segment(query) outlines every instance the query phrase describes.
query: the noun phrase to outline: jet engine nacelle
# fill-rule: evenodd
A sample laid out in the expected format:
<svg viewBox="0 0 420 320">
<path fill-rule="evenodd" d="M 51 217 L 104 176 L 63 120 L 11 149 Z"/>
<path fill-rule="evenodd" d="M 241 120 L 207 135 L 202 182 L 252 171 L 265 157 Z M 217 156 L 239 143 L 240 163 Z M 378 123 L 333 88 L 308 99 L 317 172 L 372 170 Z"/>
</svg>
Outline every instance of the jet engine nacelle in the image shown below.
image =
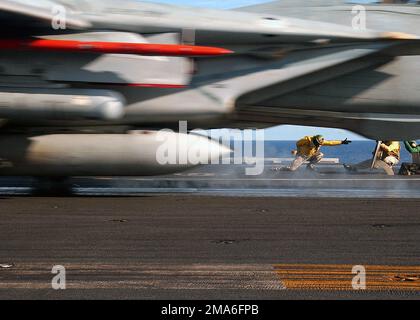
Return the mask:
<svg viewBox="0 0 420 320">
<path fill-rule="evenodd" d="M 0 175 L 9 176 L 61 177 L 68 176 L 145 176 L 166 174 L 184 171 L 197 165 L 209 163 L 213 160 L 230 154 L 231 150 L 203 136 L 163 131 L 142 131 L 137 133 L 125 134 L 56 134 L 36 136 L 20 135 L 0 135 Z"/>
</svg>

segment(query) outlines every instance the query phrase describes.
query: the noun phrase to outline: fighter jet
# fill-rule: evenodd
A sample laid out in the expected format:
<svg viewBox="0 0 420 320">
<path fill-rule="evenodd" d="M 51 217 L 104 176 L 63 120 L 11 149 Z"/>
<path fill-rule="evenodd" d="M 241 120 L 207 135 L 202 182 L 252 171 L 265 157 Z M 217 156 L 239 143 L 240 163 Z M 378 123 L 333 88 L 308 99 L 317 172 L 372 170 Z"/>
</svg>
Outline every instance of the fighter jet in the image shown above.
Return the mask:
<svg viewBox="0 0 420 320">
<path fill-rule="evenodd" d="M 367 6 L 368 29 L 353 28 L 354 7 L 337 1 L 276 1 L 269 4 L 229 11 L 192 8 L 129 0 L 102 0 L 98 1 L 70 0 L 0 0 L 0 164 L 0 175 L 58 176 L 137 175 L 154 175 L 183 170 L 194 164 L 161 165 L 155 157 L 162 143 L 160 129 L 177 127 L 179 120 L 188 121 L 189 128 L 266 128 L 280 124 L 301 124 L 349 129 L 370 138 L 381 140 L 412 139 L 420 138 L 420 91 L 417 87 L 420 68 L 420 41 L 416 33 L 419 23 L 420 8 L 409 6 Z M 181 140 L 187 144 L 217 151 L 205 153 L 206 160 L 226 154 L 231 151 L 206 138 L 165 131 L 164 138 L 176 145 Z"/>
</svg>

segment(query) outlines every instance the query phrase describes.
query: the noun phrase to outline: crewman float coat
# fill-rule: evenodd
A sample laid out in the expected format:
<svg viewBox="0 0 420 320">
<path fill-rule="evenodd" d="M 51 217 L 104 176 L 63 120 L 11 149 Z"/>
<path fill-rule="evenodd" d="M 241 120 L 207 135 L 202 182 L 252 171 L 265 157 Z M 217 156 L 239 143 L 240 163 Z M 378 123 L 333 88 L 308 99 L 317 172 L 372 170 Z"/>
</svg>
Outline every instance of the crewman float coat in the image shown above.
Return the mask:
<svg viewBox="0 0 420 320">
<path fill-rule="evenodd" d="M 412 154 L 415 153 L 420 153 L 420 146 L 414 147 L 411 146 L 411 141 L 405 141 L 404 143 L 407 150 L 409 152 Z"/>
<path fill-rule="evenodd" d="M 420 164 L 420 146 L 414 147 L 411 146 L 411 141 L 405 141 L 404 143 L 407 151 L 411 154 L 413 159 L 413 163 Z"/>
<path fill-rule="evenodd" d="M 392 142 L 389 146 L 383 147 L 381 149 L 383 152 L 382 159 L 384 159 L 388 157 L 389 156 L 393 156 L 397 159 L 400 160 L 400 153 L 401 149 L 400 144 L 398 141 L 392 141 Z"/>
<path fill-rule="evenodd" d="M 320 150 L 321 146 L 334 146 L 341 145 L 343 141 L 324 141 L 323 144 L 317 147 L 313 142 L 313 140 L 314 136 L 307 136 L 300 140 L 296 143 L 297 147 L 297 152 L 298 156 L 301 156 L 307 158 L 313 157 Z"/>
</svg>

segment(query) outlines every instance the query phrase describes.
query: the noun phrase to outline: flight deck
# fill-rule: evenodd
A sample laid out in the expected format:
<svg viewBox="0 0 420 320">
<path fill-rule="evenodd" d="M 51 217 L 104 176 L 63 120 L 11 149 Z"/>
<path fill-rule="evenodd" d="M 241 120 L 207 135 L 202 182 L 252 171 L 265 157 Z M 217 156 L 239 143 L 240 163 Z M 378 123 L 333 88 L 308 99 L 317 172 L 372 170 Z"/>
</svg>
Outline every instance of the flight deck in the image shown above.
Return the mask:
<svg viewBox="0 0 420 320">
<path fill-rule="evenodd" d="M 32 179 L 0 178 L 0 279 L 0 298 L 15 299 L 288 299 L 303 298 L 307 299 L 334 298 L 417 299 L 420 291 L 420 268 L 418 258 L 420 252 L 419 179 L 415 177 L 389 177 L 379 173 L 349 175 L 336 163 L 323 163 L 314 173 L 303 169 L 297 173 L 279 171 L 280 163 L 268 163 L 263 175 L 255 177 L 245 176 L 243 166 L 214 166 L 204 167 L 181 174 L 151 178 L 75 178 L 71 180 L 74 194 L 70 196 L 32 195 Z M 366 266 L 368 291 L 356 291 L 351 288 L 352 266 Z M 67 290 L 51 289 L 52 268 L 57 265 L 65 266 L 67 274 Z"/>
</svg>

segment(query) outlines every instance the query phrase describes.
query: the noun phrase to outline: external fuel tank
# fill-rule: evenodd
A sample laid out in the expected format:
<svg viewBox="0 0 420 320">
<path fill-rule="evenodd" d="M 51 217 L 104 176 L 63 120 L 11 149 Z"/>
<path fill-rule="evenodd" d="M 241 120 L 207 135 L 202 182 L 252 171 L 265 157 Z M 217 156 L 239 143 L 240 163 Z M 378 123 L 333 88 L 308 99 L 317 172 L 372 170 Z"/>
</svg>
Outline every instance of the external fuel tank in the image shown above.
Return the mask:
<svg viewBox="0 0 420 320">
<path fill-rule="evenodd" d="M 70 176 L 150 176 L 181 172 L 197 165 L 209 163 L 223 156 L 230 155 L 231 150 L 204 136 L 163 131 L 141 131 L 136 133 L 124 134 L 56 134 L 35 136 L 21 135 L 0 135 L 0 175 L 7 176 L 65 177 Z"/>
</svg>

